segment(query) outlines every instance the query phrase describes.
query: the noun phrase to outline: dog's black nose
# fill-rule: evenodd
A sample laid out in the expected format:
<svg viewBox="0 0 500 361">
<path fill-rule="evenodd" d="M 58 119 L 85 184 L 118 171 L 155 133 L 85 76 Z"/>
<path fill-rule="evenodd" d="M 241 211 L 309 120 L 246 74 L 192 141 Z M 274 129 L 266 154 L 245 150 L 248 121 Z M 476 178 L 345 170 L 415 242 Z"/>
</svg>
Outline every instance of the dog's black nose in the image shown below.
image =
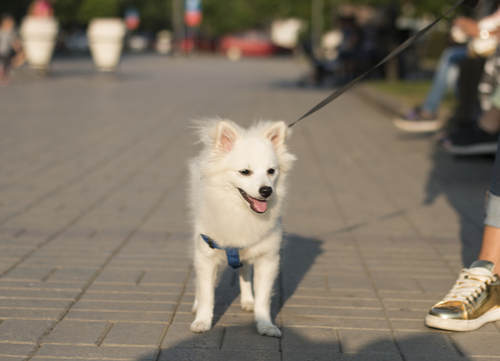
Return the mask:
<svg viewBox="0 0 500 361">
<path fill-rule="evenodd" d="M 266 198 L 270 197 L 273 192 L 272 188 L 267 186 L 264 186 L 259 189 L 260 196 L 261 195 Z"/>
</svg>

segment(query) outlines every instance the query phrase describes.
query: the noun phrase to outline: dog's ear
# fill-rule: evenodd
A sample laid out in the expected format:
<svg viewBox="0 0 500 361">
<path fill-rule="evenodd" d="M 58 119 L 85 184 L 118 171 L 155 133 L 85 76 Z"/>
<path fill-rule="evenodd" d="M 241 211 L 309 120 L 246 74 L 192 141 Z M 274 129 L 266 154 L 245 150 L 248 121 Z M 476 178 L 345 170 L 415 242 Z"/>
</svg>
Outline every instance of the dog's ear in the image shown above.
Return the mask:
<svg viewBox="0 0 500 361">
<path fill-rule="evenodd" d="M 264 133 L 264 138 L 269 139 L 275 148 L 281 148 L 284 144 L 289 134 L 288 127 L 283 121 L 279 121 L 272 124 Z"/>
<path fill-rule="evenodd" d="M 229 152 L 233 147 L 235 142 L 239 137 L 239 133 L 237 129 L 230 123 L 226 121 L 220 121 L 217 125 L 215 140 L 215 148 L 224 151 Z"/>
</svg>

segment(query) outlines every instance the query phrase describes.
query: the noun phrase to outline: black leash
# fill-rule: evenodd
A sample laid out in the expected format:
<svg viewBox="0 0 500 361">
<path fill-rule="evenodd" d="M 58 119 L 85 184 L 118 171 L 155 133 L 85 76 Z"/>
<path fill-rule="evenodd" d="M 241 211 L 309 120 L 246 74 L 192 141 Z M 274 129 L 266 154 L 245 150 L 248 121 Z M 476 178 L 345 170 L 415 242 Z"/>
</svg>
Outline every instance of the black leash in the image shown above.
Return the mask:
<svg viewBox="0 0 500 361">
<path fill-rule="evenodd" d="M 298 122 L 303 119 L 322 108 L 340 96 L 371 72 L 392 59 L 418 40 L 422 36 L 426 33 L 438 22 L 445 17 L 459 6 L 462 5 L 469 7 L 475 7 L 479 0 L 458 0 L 449 10 L 426 27 L 418 32 L 401 44 L 375 66 L 353 80 L 341 87 L 311 109 L 300 118 L 289 125 L 288 127 L 291 127 Z"/>
</svg>

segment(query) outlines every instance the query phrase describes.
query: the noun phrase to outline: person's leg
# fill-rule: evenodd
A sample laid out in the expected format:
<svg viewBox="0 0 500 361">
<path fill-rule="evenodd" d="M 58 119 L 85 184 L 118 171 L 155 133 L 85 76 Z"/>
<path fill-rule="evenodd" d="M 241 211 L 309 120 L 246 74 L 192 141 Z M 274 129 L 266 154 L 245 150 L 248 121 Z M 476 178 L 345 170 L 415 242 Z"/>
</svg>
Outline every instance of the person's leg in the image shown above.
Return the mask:
<svg viewBox="0 0 500 361">
<path fill-rule="evenodd" d="M 0 83 L 4 85 L 8 85 L 10 81 L 8 71 L 9 73 L 10 58 L 8 57 L 4 57 L 0 58 Z"/>
<path fill-rule="evenodd" d="M 432 86 L 424 102 L 421 107 L 422 111 L 435 115 L 436 114 L 444 96 L 446 93 L 448 82 L 448 75 L 453 66 L 457 64 L 467 56 L 467 50 L 465 46 L 453 46 L 446 49 L 441 56 L 440 60 L 432 81 Z"/>
<path fill-rule="evenodd" d="M 477 329 L 486 323 L 500 320 L 500 197 L 500 147 L 497 147 L 497 154 L 490 188 L 485 209 L 486 217 L 481 249 L 478 260 L 472 263 L 471 267 L 462 270 L 458 279 L 453 287 L 443 299 L 431 308 L 425 320 L 427 326 L 441 329 L 457 331 L 468 331 Z"/>
<path fill-rule="evenodd" d="M 497 146 L 500 130 L 500 87 L 498 87 L 490 98 L 487 103 L 490 108 L 489 110 L 485 110 L 479 118 L 477 124 L 473 122 L 465 126 L 457 128 L 450 133 L 447 138 L 440 143 L 449 153 L 463 155 L 488 154 L 494 154 L 497 150 Z"/>
<path fill-rule="evenodd" d="M 495 264 L 493 271 L 493 273 L 500 274 L 500 228 L 485 225 L 483 239 L 480 253 L 478 259 L 481 260 L 489 261 Z"/>
<path fill-rule="evenodd" d="M 496 264 L 493 272 L 500 275 L 500 144 L 497 148 L 497 151 L 490 188 L 487 199 L 485 212 L 486 216 L 484 221 L 485 227 L 483 237 L 483 241 L 478 259 L 481 260 L 486 260 Z"/>
<path fill-rule="evenodd" d="M 446 49 L 441 56 L 438 66 L 435 72 L 431 88 L 423 104 L 409 111 L 404 115 L 393 119 L 394 125 L 401 130 L 409 132 L 432 132 L 441 129 L 444 122 L 437 117 L 437 112 L 448 87 L 448 78 L 451 72 L 467 55 L 467 51 L 465 46 L 454 46 Z"/>
<path fill-rule="evenodd" d="M 456 115 L 453 120 L 454 124 L 450 124 L 450 128 L 464 127 L 478 121 L 472 116 L 479 107 L 478 92 L 478 88 L 483 72 L 485 61 L 483 58 L 466 58 L 459 64 L 460 70 L 460 74 L 458 84 L 459 89 L 458 91 L 459 95 L 458 104 L 455 113 Z"/>
</svg>

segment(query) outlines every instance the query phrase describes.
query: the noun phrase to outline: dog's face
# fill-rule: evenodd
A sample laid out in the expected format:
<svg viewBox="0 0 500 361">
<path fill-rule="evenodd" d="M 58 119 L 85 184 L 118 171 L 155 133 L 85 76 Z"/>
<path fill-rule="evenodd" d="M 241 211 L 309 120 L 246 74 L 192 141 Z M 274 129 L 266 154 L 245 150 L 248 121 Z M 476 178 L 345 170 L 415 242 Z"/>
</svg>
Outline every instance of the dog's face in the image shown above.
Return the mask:
<svg viewBox="0 0 500 361">
<path fill-rule="evenodd" d="M 276 194 L 276 186 L 282 169 L 279 159 L 279 152 L 284 150 L 284 144 L 287 134 L 287 127 L 283 122 L 269 123 L 267 127 L 258 132 L 247 134 L 242 134 L 242 130 L 235 127 L 230 122 L 222 121 L 218 123 L 214 146 L 216 151 L 224 157 L 226 177 L 229 185 L 228 192 L 236 192 L 242 201 L 256 214 L 265 214 L 269 207 L 269 203 Z"/>
</svg>

